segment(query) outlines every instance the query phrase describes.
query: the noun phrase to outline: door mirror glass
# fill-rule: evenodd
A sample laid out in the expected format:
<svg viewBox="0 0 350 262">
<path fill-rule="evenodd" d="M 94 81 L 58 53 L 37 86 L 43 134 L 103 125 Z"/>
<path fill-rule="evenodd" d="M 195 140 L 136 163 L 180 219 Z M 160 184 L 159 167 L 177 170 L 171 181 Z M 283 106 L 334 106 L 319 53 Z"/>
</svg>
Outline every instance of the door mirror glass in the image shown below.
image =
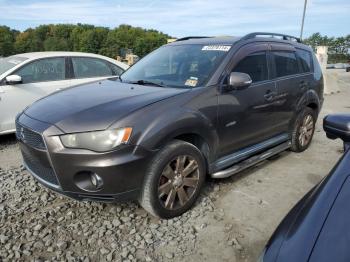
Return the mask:
<svg viewBox="0 0 350 262">
<path fill-rule="evenodd" d="M 349 143 L 350 141 L 350 114 L 336 114 L 332 115 L 329 115 L 325 117 L 324 121 L 323 126 L 328 138 L 332 139 L 336 139 L 338 138 L 342 139 L 345 143 Z"/>
<path fill-rule="evenodd" d="M 8 76 L 5 78 L 6 84 L 11 85 L 21 84 L 22 83 L 22 79 L 21 76 L 17 75 L 12 75 Z"/>
<path fill-rule="evenodd" d="M 251 85 L 252 81 L 251 77 L 248 74 L 244 73 L 236 72 L 232 72 L 229 77 L 227 89 L 230 90 L 239 90 L 247 88 Z"/>
</svg>

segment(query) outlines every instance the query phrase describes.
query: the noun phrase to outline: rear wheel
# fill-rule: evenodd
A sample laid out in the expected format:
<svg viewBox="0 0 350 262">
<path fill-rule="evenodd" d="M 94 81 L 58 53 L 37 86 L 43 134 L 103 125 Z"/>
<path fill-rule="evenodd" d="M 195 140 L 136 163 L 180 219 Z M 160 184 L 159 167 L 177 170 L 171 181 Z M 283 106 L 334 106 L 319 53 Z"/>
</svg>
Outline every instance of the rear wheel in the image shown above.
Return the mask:
<svg viewBox="0 0 350 262">
<path fill-rule="evenodd" d="M 181 141 L 174 141 L 169 144 L 156 155 L 149 168 L 146 175 L 144 184 L 139 201 L 142 207 L 152 214 L 162 218 L 170 218 L 178 216 L 190 209 L 198 196 L 205 179 L 205 164 L 204 159 L 200 151 L 194 145 Z"/>
<path fill-rule="evenodd" d="M 299 114 L 297 118 L 292 132 L 291 147 L 292 151 L 297 152 L 301 152 L 305 151 L 310 145 L 315 131 L 316 118 L 317 119 L 315 111 L 312 109 L 307 107 Z"/>
</svg>

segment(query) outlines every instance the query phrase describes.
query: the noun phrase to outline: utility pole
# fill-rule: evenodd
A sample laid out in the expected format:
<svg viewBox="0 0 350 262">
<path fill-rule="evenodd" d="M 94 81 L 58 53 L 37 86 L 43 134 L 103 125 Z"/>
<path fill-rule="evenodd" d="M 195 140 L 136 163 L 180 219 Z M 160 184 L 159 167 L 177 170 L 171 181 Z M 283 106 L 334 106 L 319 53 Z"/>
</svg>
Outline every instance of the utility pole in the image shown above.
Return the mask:
<svg viewBox="0 0 350 262">
<path fill-rule="evenodd" d="M 307 0 L 305 0 L 304 3 L 304 9 L 303 11 L 302 22 L 300 36 L 300 40 L 302 40 L 303 34 L 304 24 L 306 9 L 307 4 Z"/>
</svg>

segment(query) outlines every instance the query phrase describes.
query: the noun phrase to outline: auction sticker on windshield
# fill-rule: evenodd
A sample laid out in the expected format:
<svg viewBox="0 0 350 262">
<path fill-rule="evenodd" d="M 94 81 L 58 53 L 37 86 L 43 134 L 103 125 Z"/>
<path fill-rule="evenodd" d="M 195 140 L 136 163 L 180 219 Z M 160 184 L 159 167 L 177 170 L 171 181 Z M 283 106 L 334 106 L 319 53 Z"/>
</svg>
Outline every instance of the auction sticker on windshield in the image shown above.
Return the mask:
<svg viewBox="0 0 350 262">
<path fill-rule="evenodd" d="M 198 82 L 198 78 L 194 77 L 190 77 L 190 78 L 186 80 L 185 85 L 188 86 L 194 87 L 196 86 Z"/>
<path fill-rule="evenodd" d="M 202 50 L 205 51 L 222 51 L 226 52 L 230 50 L 231 46 L 225 45 L 210 45 L 208 46 L 203 46 Z"/>
</svg>

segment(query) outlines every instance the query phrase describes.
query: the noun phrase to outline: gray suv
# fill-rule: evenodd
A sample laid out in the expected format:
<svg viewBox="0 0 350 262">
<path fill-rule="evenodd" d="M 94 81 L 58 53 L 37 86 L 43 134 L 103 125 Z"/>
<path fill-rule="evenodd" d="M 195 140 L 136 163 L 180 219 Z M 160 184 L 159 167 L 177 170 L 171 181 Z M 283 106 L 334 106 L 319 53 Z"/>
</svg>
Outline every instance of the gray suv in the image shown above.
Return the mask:
<svg viewBox="0 0 350 262">
<path fill-rule="evenodd" d="M 301 43 L 299 39 L 286 35 L 267 33 L 254 33 L 241 37 L 189 37 L 161 47 L 145 57 L 115 80 L 108 80 L 64 90 L 37 101 L 18 116 L 16 124 L 25 166 L 39 182 L 57 192 L 79 200 L 89 200 L 110 202 L 125 200 L 138 200 L 141 205 L 152 214 L 164 218 L 171 218 L 182 214 L 193 205 L 207 176 L 214 178 L 227 177 L 283 151 L 289 149 L 295 152 L 301 152 L 307 149 L 312 140 L 318 115 L 323 101 L 323 81 L 321 69 L 311 48 Z"/>
</svg>

